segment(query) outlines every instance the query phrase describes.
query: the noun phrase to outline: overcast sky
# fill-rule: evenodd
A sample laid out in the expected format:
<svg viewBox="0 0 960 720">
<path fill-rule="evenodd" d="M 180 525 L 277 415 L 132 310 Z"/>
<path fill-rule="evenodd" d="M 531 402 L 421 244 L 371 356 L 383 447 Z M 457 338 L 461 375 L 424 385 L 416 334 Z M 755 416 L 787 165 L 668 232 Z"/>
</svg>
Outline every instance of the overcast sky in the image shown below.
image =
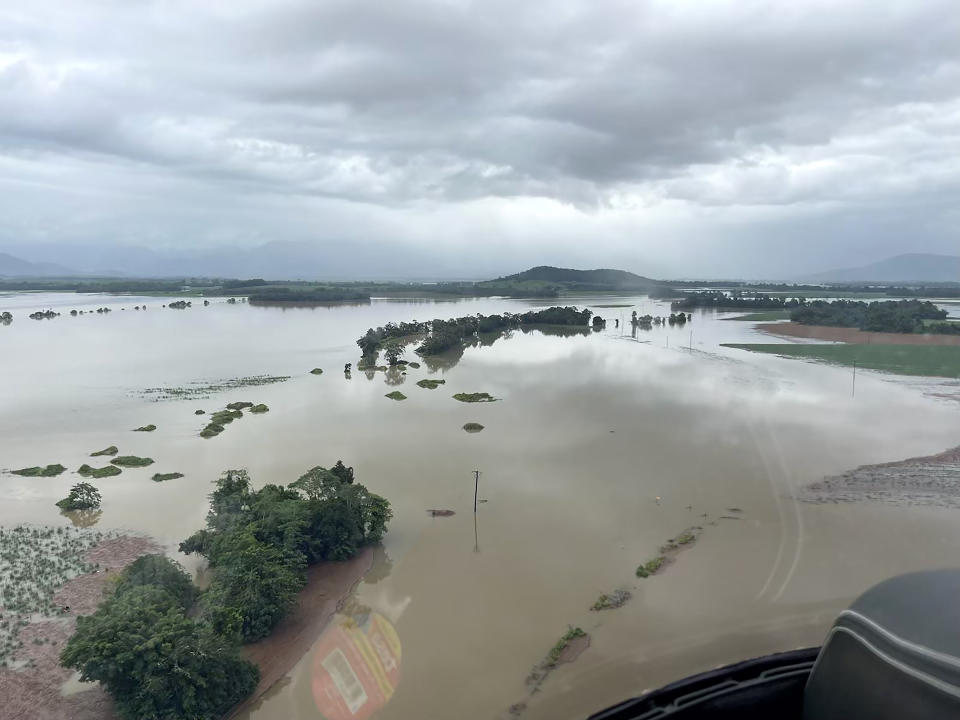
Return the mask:
<svg viewBox="0 0 960 720">
<path fill-rule="evenodd" d="M 956 0 L 610 1 L 227 0 L 223 2 L 112 0 L 0 0 L 0 248 L 56 243 L 141 245 L 177 250 L 290 241 L 316 243 L 349 258 L 357 246 L 356 273 L 373 257 L 388 264 L 404 257 L 435 258 L 438 270 L 509 272 L 539 262 L 584 267 L 612 266 L 660 276 L 779 276 L 865 262 L 908 251 L 960 253 L 960 15 Z"/>
</svg>

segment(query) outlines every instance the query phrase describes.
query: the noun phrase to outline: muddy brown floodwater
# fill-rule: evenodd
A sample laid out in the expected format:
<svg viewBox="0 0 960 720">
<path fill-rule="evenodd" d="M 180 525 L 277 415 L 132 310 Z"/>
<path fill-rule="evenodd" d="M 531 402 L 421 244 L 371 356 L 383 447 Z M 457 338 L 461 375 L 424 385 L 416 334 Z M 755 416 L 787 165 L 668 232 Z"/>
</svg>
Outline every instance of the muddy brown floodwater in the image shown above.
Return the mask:
<svg viewBox="0 0 960 720">
<path fill-rule="evenodd" d="M 960 427 L 956 404 L 936 397 L 938 381 L 905 381 L 869 372 L 858 373 L 855 398 L 845 369 L 729 350 L 720 344 L 757 342 L 765 336 L 747 323 L 719 322 L 726 314 L 697 313 L 686 327 L 631 331 L 626 322 L 587 333 L 515 332 L 396 375 L 307 371 L 358 362 L 356 339 L 369 327 L 397 321 L 523 310 L 545 303 L 490 299 L 438 302 L 411 300 L 316 308 L 272 308 L 217 302 L 180 311 L 68 316 L 77 302 L 130 307 L 141 299 L 59 296 L 17 297 L 13 312 L 52 306 L 64 313 L 50 322 L 14 322 L 5 329 L 0 406 L 1 468 L 63 463 L 71 470 L 55 478 L 24 478 L 0 473 L 0 522 L 69 523 L 53 506 L 79 478 L 74 472 L 96 450 L 115 444 L 121 454 L 155 458 L 155 464 L 96 481 L 104 501 L 96 528 L 141 531 L 170 549 L 204 523 L 212 481 L 226 468 L 245 467 L 256 484 L 291 482 L 309 468 L 345 460 L 361 483 L 392 501 L 395 518 L 368 571 L 323 628 L 332 594 L 318 601 L 316 616 L 293 632 L 275 672 L 282 679 L 235 716 L 244 720 L 499 718 L 524 699 L 523 719 L 576 718 L 690 673 L 764 653 L 818 644 L 838 611 L 870 585 L 895 573 L 954 564 L 960 544 L 957 509 L 897 502 L 811 503 L 797 500 L 808 485 L 862 466 L 930 456 L 957 445 Z M 256 376 L 291 376 L 282 383 L 226 390 L 204 399 L 152 402 L 141 390 Z M 570 626 L 583 628 L 591 642 L 573 662 L 558 665 L 529 698 L 524 680 Z M 642 580 L 634 572 L 669 538 L 691 525 L 704 527 L 702 537 L 663 571 Z M 235 401 L 265 403 L 271 412 L 240 418 L 216 438 L 197 437 L 208 413 Z M 667 306 L 648 298 L 563 298 L 565 305 L 624 304 L 623 314 L 670 314 Z M 633 597 L 617 609 L 590 612 L 599 595 L 622 587 Z M 460 404 L 451 395 L 482 389 L 498 399 L 496 403 Z M 436 392 L 412 387 L 424 378 L 447 380 Z M 185 477 L 154 484 L 157 470 L 182 472 Z M 383 396 L 396 388 L 409 397 L 399 404 Z M 463 433 L 467 421 L 485 425 L 483 433 Z M 200 574 L 196 559 L 171 553 Z M 129 431 L 147 423 L 158 426 L 152 434 Z M 480 470 L 477 511 L 474 515 L 475 470 Z M 448 517 L 432 517 L 430 509 L 452 510 Z"/>
</svg>

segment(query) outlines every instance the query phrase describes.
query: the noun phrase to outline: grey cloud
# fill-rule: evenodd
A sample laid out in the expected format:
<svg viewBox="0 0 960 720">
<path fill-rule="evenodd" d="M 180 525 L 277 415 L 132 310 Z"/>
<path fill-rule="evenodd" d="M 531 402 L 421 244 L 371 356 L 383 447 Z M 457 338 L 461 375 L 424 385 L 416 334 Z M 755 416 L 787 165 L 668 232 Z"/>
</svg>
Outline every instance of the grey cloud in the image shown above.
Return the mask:
<svg viewBox="0 0 960 720">
<path fill-rule="evenodd" d="M 911 212 L 919 200 L 944 220 L 923 237 L 940 245 L 957 224 L 943 200 L 958 190 L 960 102 L 960 17 L 952 0 L 809 2 L 633 2 L 614 0 L 534 2 L 241 0 L 213 7 L 184 2 L 68 4 L 37 0 L 25 8 L 0 10 L 0 160 L 0 183 L 20 184 L 18 209 L 1 199 L 0 241 L 81 232 L 129 241 L 135 217 L 157 218 L 153 239 L 171 244 L 231 238 L 240 243 L 309 237 L 312 231 L 351 236 L 389 232 L 410 242 L 435 242 L 443 226 L 452 245 L 476 240 L 472 204 L 494 200 L 496 231 L 514 233 L 513 223 L 532 221 L 529 255 L 540 259 L 569 205 L 577 208 L 582 235 L 616 232 L 610 246 L 657 246 L 645 226 L 686 238 L 675 204 L 700 218 L 699 207 L 724 209 L 725 221 L 749 234 L 738 208 L 803 206 L 844 219 L 884 204 Z M 90 186 L 109 188 L 122 213 L 102 199 L 68 200 L 79 176 Z M 27 185 L 35 179 L 63 201 L 64 219 L 45 219 L 41 187 Z M 295 226 L 283 212 L 350 221 L 350 227 Z M 224 213 L 237 204 L 259 208 L 258 231 Z M 202 226 L 180 240 L 190 221 L 202 218 L 217 231 Z M 552 220 L 539 212 L 543 199 L 554 203 Z M 794 222 L 795 215 L 780 210 L 779 223 Z M 895 248 L 897 238 L 879 238 L 877 244 Z"/>
</svg>

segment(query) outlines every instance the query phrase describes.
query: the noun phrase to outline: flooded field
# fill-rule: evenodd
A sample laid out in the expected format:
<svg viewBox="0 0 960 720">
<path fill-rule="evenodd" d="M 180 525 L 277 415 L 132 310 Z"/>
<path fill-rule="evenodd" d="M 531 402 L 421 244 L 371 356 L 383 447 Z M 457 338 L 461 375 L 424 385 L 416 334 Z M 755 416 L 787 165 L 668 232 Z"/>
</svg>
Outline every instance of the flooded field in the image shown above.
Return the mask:
<svg viewBox="0 0 960 720">
<path fill-rule="evenodd" d="M 291 482 L 309 468 L 343 459 L 365 486 L 391 500 L 395 517 L 370 569 L 323 632 L 306 624 L 305 653 L 289 674 L 237 717 L 261 720 L 313 718 L 500 718 L 577 718 L 681 676 L 753 655 L 818 644 L 837 611 L 870 584 L 898 572 L 956 564 L 960 532 L 956 509 L 889 503 L 805 503 L 793 499 L 802 487 L 857 467 L 935 454 L 958 445 L 960 414 L 937 381 L 858 372 L 854 396 L 849 370 L 724 348 L 720 344 L 770 341 L 750 323 L 722 322 L 729 314 L 696 314 L 686 327 L 657 327 L 631 335 L 629 313 L 667 315 L 669 307 L 644 298 L 564 298 L 558 303 L 490 299 L 443 302 L 397 300 L 314 308 L 253 307 L 217 300 L 176 311 L 160 298 L 29 294 L 0 297 L 0 311 L 13 311 L 14 323 L 0 328 L 0 469 L 63 464 L 70 470 L 54 478 L 0 474 L 0 523 L 70 524 L 54 505 L 80 477 L 74 471 L 101 449 L 116 446 L 120 455 L 153 458 L 153 464 L 94 480 L 104 499 L 95 528 L 149 534 L 194 573 L 203 569 L 176 551 L 177 543 L 203 525 L 211 483 L 225 468 L 247 468 L 256 484 Z M 361 356 L 355 342 L 371 325 L 481 313 L 516 312 L 557 303 L 591 308 L 609 320 L 600 332 L 517 331 L 403 373 L 342 371 Z M 533 694 L 526 678 L 570 627 L 581 627 L 590 640 L 574 662 L 559 663 Z M 667 539 L 694 525 L 703 528 L 695 544 L 650 578 L 634 573 Z M 235 401 L 265 404 L 270 412 L 247 414 L 213 438 L 198 437 L 209 415 Z M 590 612 L 598 596 L 622 588 L 633 594 L 621 608 Z M 497 402 L 458 403 L 453 394 L 488 392 Z M 26 314 L 50 307 L 62 316 L 33 321 Z M 193 387 L 203 393 L 149 393 L 148 389 Z M 69 315 L 69 310 L 111 307 L 109 314 Z M 288 379 L 265 383 L 231 381 L 265 376 Z M 153 475 L 176 472 L 184 476 L 154 483 Z M 433 389 L 416 385 L 423 379 L 446 380 Z M 408 398 L 401 403 L 384 396 L 397 389 Z M 482 432 L 463 432 L 467 423 L 483 425 Z M 480 471 L 476 516 L 474 471 Z"/>
</svg>

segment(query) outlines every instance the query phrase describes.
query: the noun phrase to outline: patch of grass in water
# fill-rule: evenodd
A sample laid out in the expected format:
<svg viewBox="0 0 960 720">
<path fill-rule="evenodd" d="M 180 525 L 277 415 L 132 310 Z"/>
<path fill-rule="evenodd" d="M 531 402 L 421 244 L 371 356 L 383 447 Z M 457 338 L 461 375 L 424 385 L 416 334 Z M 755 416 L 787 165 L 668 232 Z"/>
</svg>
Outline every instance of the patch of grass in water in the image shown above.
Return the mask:
<svg viewBox="0 0 960 720">
<path fill-rule="evenodd" d="M 13 474 L 28 477 L 52 477 L 57 476 L 66 471 L 66 467 L 59 464 L 51 464 L 43 467 L 37 466 L 10 471 Z"/>
<path fill-rule="evenodd" d="M 464 402 L 476 403 L 479 402 L 492 402 L 498 400 L 488 393 L 484 392 L 478 392 L 476 393 L 457 393 L 453 395 L 453 398 L 459 401 Z"/>
<path fill-rule="evenodd" d="M 77 471 L 81 476 L 86 477 L 99 478 L 115 476 L 121 474 L 121 468 L 114 465 L 109 465 L 99 468 L 93 467 L 87 464 L 83 464 Z"/>
<path fill-rule="evenodd" d="M 667 563 L 667 558 L 662 555 L 648 561 L 644 564 L 640 565 L 636 570 L 636 577 L 645 578 L 658 572 Z"/>
<path fill-rule="evenodd" d="M 191 383 L 185 386 L 147 388 L 137 394 L 157 400 L 200 399 L 209 397 L 214 393 L 247 387 L 252 387 L 288 381 L 290 376 L 255 375 L 205 382 L 199 382 Z"/>
<path fill-rule="evenodd" d="M 324 371 L 320 368 L 315 368 L 310 371 L 310 374 L 317 375 L 322 375 Z"/>
<path fill-rule="evenodd" d="M 118 454 L 118 448 L 115 446 L 111 446 L 102 450 L 91 453 L 90 457 L 105 456 L 113 456 Z"/>
<path fill-rule="evenodd" d="M 177 479 L 184 477 L 184 474 L 177 472 L 171 472 L 169 473 L 157 473 L 153 475 L 151 479 L 155 482 L 161 482 L 170 480 Z"/>
<path fill-rule="evenodd" d="M 393 400 L 399 401 L 407 399 L 406 395 L 399 391 L 392 391 L 384 396 Z"/>
<path fill-rule="evenodd" d="M 131 468 L 149 466 L 155 461 L 151 458 L 135 456 L 130 456 L 121 456 L 113 458 L 110 462 L 115 465 Z"/>
<path fill-rule="evenodd" d="M 479 423 L 473 422 L 469 422 L 463 425 L 463 430 L 469 433 L 477 433 L 483 430 L 485 426 Z"/>
<path fill-rule="evenodd" d="M 147 424 L 149 425 L 142 426 L 135 429 L 134 431 L 139 432 L 152 432 L 156 430 L 157 426 L 153 424 Z"/>
<path fill-rule="evenodd" d="M 445 380 L 441 379 L 422 379 L 415 384 L 421 388 L 428 389 L 435 389 L 441 385 L 445 384 Z"/>
<path fill-rule="evenodd" d="M 414 369 L 419 369 L 421 366 L 419 362 L 412 361 L 407 363 L 407 366 Z"/>
<path fill-rule="evenodd" d="M 250 409 L 250 413 L 259 414 L 265 413 L 269 411 L 269 407 L 265 404 L 261 404 L 253 405 Z"/>
<path fill-rule="evenodd" d="M 206 426 L 200 431 L 200 436 L 204 438 L 209 438 L 214 437 L 224 431 L 224 427 L 222 425 L 215 423 L 211 423 Z"/>
<path fill-rule="evenodd" d="M 903 375 L 960 378 L 960 346 L 956 345 L 826 344 L 803 344 L 779 343 L 775 344 L 721 344 L 726 347 L 793 358 L 817 361 L 849 367 L 855 363 L 859 369 L 868 369 Z"/>
<path fill-rule="evenodd" d="M 227 410 L 235 411 L 239 411 L 244 409 L 253 407 L 254 403 L 245 401 L 236 401 L 238 402 L 233 402 L 226 405 Z"/>
<path fill-rule="evenodd" d="M 195 410 L 194 414 L 199 416 L 200 415 L 204 415 L 206 411 L 202 409 L 199 409 Z"/>
<path fill-rule="evenodd" d="M 240 419 L 244 416 L 240 410 L 222 410 L 214 413 L 210 418 L 210 424 L 213 424 L 222 426 L 231 423 L 236 419 Z"/>
<path fill-rule="evenodd" d="M 632 593 L 628 590 L 620 588 L 608 594 L 601 594 L 595 603 L 591 606 L 590 610 L 596 612 L 608 609 L 615 609 L 620 607 L 632 598 Z"/>
<path fill-rule="evenodd" d="M 546 667 L 552 667 L 556 665 L 563 651 L 571 642 L 577 638 L 586 636 L 586 634 L 580 627 L 569 627 L 568 631 L 565 633 L 549 652 L 545 660 Z"/>
</svg>

